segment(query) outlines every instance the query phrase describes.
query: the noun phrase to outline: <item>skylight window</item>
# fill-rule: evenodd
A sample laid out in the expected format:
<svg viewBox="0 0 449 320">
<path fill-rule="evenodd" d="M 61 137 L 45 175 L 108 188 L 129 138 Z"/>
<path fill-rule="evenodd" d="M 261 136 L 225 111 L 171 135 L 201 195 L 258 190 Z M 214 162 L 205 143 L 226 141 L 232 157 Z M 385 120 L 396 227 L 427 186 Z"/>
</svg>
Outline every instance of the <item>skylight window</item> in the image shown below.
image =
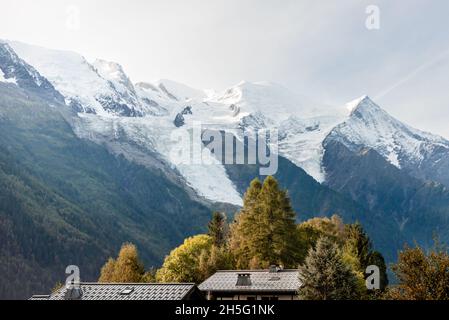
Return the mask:
<svg viewBox="0 0 449 320">
<path fill-rule="evenodd" d="M 269 278 L 269 281 L 279 281 L 282 279 L 279 277 L 274 276 L 274 277 Z"/>
<path fill-rule="evenodd" d="M 127 295 L 131 294 L 134 290 L 134 288 L 127 288 L 123 289 L 120 293 L 120 295 Z"/>
</svg>

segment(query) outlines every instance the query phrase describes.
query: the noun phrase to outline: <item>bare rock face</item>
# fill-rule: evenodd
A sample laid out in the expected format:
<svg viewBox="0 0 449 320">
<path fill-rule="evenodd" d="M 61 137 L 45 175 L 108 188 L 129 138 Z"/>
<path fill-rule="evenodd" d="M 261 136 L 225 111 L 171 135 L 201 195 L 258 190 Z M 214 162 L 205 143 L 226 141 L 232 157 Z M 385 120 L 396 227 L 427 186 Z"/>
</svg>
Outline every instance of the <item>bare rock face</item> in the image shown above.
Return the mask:
<svg viewBox="0 0 449 320">
<path fill-rule="evenodd" d="M 180 127 L 184 125 L 185 124 L 185 120 L 184 115 L 193 114 L 192 111 L 192 107 L 190 106 L 186 106 L 181 112 L 177 114 L 173 122 L 176 127 Z"/>
</svg>

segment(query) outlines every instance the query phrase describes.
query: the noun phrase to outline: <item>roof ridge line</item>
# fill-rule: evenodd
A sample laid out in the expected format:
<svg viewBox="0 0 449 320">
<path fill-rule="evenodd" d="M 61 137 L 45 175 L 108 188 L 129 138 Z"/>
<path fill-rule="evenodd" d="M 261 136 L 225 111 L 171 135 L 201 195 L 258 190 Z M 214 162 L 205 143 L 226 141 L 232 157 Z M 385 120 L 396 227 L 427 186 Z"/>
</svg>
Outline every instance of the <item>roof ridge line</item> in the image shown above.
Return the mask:
<svg viewBox="0 0 449 320">
<path fill-rule="evenodd" d="M 197 285 L 194 283 L 174 283 L 176 282 L 170 283 L 132 283 L 116 282 L 118 283 L 110 282 L 81 282 L 78 284 L 83 285 L 131 285 L 129 286 L 134 285 Z"/>
<path fill-rule="evenodd" d="M 252 272 L 269 272 L 269 269 L 261 269 L 253 270 L 250 269 L 246 270 L 218 270 L 215 272 L 227 272 L 231 273 L 231 272 L 235 273 Z M 297 269 L 282 269 L 277 271 L 278 273 L 281 272 L 289 271 L 293 272 L 300 271 Z"/>
</svg>

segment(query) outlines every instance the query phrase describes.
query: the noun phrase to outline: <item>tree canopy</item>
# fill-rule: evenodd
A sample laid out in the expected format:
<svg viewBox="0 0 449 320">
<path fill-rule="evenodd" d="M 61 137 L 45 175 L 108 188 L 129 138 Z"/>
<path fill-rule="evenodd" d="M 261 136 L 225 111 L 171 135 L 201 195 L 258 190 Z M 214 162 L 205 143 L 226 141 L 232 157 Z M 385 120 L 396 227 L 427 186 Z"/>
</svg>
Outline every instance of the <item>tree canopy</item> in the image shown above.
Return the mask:
<svg viewBox="0 0 449 320">
<path fill-rule="evenodd" d="M 214 239 L 209 235 L 196 235 L 185 240 L 183 244 L 176 248 L 166 257 L 162 266 L 156 273 L 156 280 L 159 282 L 187 282 L 200 283 L 219 269 L 233 269 L 232 258 L 226 247 L 219 247 L 214 244 Z"/>
<path fill-rule="evenodd" d="M 363 284 L 349 265 L 344 262 L 340 249 L 336 243 L 330 237 L 321 237 L 318 241 L 315 248 L 311 248 L 304 264 L 299 269 L 299 275 L 302 285 L 299 289 L 299 295 L 301 299 L 308 300 L 344 300 L 361 299 L 363 288 Z"/>
<path fill-rule="evenodd" d="M 110 282 L 133 283 L 144 282 L 145 276 L 145 270 L 143 264 L 139 258 L 137 249 L 135 245 L 128 243 L 122 244 L 122 246 L 118 255 L 117 259 L 110 258 L 102 268 L 99 280 L 99 282 Z"/>
<path fill-rule="evenodd" d="M 271 265 L 276 264 L 283 265 L 287 267 L 296 267 L 298 259 L 298 235 L 295 221 L 296 215 L 291 206 L 289 198 L 286 191 L 280 189 L 276 180 L 269 175 L 262 184 L 258 179 L 253 180 L 244 197 L 244 204 L 242 209 L 238 214 L 235 222 L 231 228 L 231 233 L 230 246 L 236 258 L 236 264 L 238 268 L 266 268 Z"/>
<path fill-rule="evenodd" d="M 427 252 L 421 247 L 417 246 L 413 248 L 407 247 L 399 253 L 398 262 L 391 267 L 400 283 L 391 289 L 387 295 L 387 299 L 412 300 L 449 300 L 449 255 L 446 248 L 439 248 L 437 244 L 433 249 Z"/>
</svg>

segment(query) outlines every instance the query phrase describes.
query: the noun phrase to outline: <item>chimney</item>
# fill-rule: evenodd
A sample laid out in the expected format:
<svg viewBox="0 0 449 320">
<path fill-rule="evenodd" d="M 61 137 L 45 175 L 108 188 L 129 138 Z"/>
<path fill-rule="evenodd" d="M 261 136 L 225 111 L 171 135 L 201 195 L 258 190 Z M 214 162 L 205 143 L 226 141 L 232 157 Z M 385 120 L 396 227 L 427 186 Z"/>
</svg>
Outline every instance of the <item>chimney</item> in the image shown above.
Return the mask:
<svg viewBox="0 0 449 320">
<path fill-rule="evenodd" d="M 238 274 L 236 286 L 250 286 L 252 285 L 251 280 L 250 274 L 248 273 L 242 273 Z"/>
<path fill-rule="evenodd" d="M 269 273 L 276 273 L 283 270 L 283 266 L 275 265 L 270 265 L 269 269 Z"/>
<path fill-rule="evenodd" d="M 70 284 L 67 288 L 64 298 L 66 300 L 79 300 L 82 298 L 83 292 L 80 285 L 78 284 Z"/>
</svg>

